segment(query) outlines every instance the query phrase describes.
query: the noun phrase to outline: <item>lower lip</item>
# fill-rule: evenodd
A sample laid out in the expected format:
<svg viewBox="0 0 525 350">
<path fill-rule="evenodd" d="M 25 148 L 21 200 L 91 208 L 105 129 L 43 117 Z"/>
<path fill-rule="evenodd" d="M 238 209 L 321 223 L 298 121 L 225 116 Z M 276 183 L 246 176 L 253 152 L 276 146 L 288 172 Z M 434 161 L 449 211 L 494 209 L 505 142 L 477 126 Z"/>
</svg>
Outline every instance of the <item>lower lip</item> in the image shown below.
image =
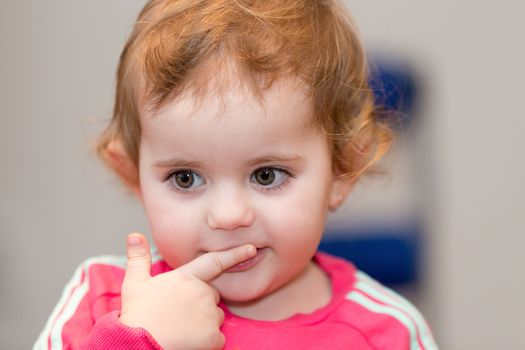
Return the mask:
<svg viewBox="0 0 525 350">
<path fill-rule="evenodd" d="M 259 247 L 255 256 L 247 260 L 233 266 L 226 270 L 225 272 L 241 272 L 249 270 L 259 263 L 262 260 L 266 254 L 268 250 L 268 248 L 263 248 L 259 249 Z"/>
</svg>

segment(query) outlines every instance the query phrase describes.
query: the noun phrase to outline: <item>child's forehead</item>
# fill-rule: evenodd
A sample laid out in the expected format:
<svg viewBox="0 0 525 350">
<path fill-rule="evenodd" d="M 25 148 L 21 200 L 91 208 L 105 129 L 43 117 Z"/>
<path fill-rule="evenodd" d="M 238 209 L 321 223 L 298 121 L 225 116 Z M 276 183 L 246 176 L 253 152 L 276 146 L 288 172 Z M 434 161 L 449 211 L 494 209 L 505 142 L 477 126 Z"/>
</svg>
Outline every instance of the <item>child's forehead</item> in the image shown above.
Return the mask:
<svg viewBox="0 0 525 350">
<path fill-rule="evenodd" d="M 153 157 L 164 158 L 173 157 L 173 153 L 184 159 L 199 159 L 203 162 L 218 165 L 227 159 L 231 160 L 230 165 L 238 164 L 237 160 L 261 157 L 267 154 L 281 153 L 285 154 L 298 153 L 297 149 L 320 131 L 313 123 L 311 104 L 306 90 L 293 79 L 280 79 L 263 91 L 262 99 L 258 100 L 249 90 L 228 89 L 196 99 L 193 92 L 187 91 L 168 103 L 158 111 L 148 110 L 141 117 L 141 143 L 148 154 Z"/>
<path fill-rule="evenodd" d="M 161 119 L 168 115 L 186 116 L 190 117 L 204 113 L 218 118 L 241 106 L 251 115 L 264 115 L 275 112 L 276 110 L 303 111 L 307 110 L 312 115 L 312 103 L 307 86 L 297 78 L 292 76 L 284 76 L 274 81 L 268 86 L 248 84 L 242 79 L 239 72 L 230 68 L 216 70 L 214 75 L 208 66 L 199 71 L 198 78 L 184 90 L 167 101 L 161 106 L 157 106 L 152 102 L 145 102 L 141 111 L 141 123 L 147 122 L 153 119 Z"/>
</svg>

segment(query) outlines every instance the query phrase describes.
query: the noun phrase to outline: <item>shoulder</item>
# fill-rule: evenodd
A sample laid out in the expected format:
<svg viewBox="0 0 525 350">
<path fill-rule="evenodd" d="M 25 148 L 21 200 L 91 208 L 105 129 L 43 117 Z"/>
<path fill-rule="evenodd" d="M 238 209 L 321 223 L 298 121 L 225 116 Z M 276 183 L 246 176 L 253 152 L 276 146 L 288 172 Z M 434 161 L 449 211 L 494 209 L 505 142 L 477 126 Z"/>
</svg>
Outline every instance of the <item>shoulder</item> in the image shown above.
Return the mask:
<svg viewBox="0 0 525 350">
<path fill-rule="evenodd" d="M 65 287 L 60 300 L 57 306 L 59 309 L 62 305 L 66 308 L 63 312 L 69 309 L 75 309 L 82 300 L 86 294 L 91 294 L 94 298 L 97 294 L 101 294 L 112 291 L 120 293 L 120 288 L 124 276 L 127 258 L 125 256 L 109 255 L 102 255 L 89 258 L 81 262 L 74 272 L 72 277 Z"/>
<path fill-rule="evenodd" d="M 125 256 L 109 255 L 102 255 L 89 258 L 80 263 L 74 272 L 72 277 L 65 287 L 62 296 L 61 301 L 67 304 L 71 307 L 75 307 L 75 301 L 80 301 L 84 295 L 89 293 L 93 296 L 107 292 L 119 292 L 125 272 L 127 258 Z"/>
<path fill-rule="evenodd" d="M 388 349 L 437 349 L 430 329 L 422 315 L 415 306 L 399 294 L 379 283 L 365 273 L 357 269 L 349 261 L 324 254 L 320 254 L 319 261 L 330 275 L 334 286 L 334 297 L 339 293 L 340 305 L 336 313 L 339 320 L 361 333 L 375 348 Z"/>
<path fill-rule="evenodd" d="M 61 302 L 68 303 L 70 307 L 75 307 L 75 301 L 80 301 L 84 295 L 89 294 L 92 303 L 96 301 L 99 297 L 110 295 L 119 296 L 126 269 L 127 259 L 126 255 L 101 255 L 99 256 L 91 257 L 81 262 L 73 274 L 72 278 L 65 287 L 62 295 Z M 156 274 L 165 271 L 164 262 L 156 251 L 152 249 L 152 271 Z"/>
<path fill-rule="evenodd" d="M 79 294 L 88 292 L 92 294 L 92 298 L 100 295 L 109 293 L 120 294 L 120 291 L 124 277 L 128 258 L 124 255 L 102 255 L 91 257 L 83 261 L 76 269 L 70 281 L 66 286 L 62 297 L 75 294 L 75 290 Z M 166 267 L 164 262 L 156 251 L 152 249 L 152 274 L 154 275 L 165 271 Z"/>
<path fill-rule="evenodd" d="M 359 327 L 373 338 L 375 343 L 386 345 L 392 343 L 392 339 L 397 339 L 401 348 L 412 349 L 437 349 L 436 345 L 429 327 L 427 323 L 417 308 L 401 295 L 382 285 L 361 271 L 356 271 L 356 281 L 352 289 L 346 296 L 347 303 L 360 310 L 362 317 Z"/>
<path fill-rule="evenodd" d="M 89 258 L 81 262 L 64 288 L 62 294 L 47 321 L 35 344 L 35 348 L 46 348 L 44 344 L 61 344 L 64 338 L 71 334 L 80 335 L 89 332 L 94 322 L 109 312 L 120 310 L 120 295 L 126 267 L 127 260 L 126 256 L 112 255 L 102 255 Z M 165 270 L 164 263 L 156 252 L 152 251 L 152 271 L 154 275 Z"/>
</svg>

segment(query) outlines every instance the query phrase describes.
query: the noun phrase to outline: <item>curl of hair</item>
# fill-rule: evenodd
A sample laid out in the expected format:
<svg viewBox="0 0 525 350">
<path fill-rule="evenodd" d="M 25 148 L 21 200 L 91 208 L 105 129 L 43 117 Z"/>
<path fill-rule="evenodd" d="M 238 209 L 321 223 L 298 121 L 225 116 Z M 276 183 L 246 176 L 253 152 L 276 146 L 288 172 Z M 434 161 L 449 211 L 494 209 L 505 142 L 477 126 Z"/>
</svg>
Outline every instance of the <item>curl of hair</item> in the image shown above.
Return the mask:
<svg viewBox="0 0 525 350">
<path fill-rule="evenodd" d="M 106 150 L 111 140 L 120 140 L 134 166 L 138 168 L 141 131 L 140 122 L 140 109 L 147 103 L 158 109 L 172 101 L 184 91 L 191 91 L 198 96 L 204 96 L 210 88 L 208 76 L 198 73 L 206 63 L 211 63 L 220 70 L 228 59 L 235 62 L 238 74 L 236 83 L 248 87 L 256 98 L 276 80 L 285 77 L 297 78 L 308 87 L 313 113 L 313 122 L 325 132 L 332 146 L 334 171 L 341 176 L 357 177 L 363 174 L 388 150 L 392 139 L 389 127 L 378 119 L 372 92 L 368 85 L 368 69 L 366 57 L 355 28 L 346 10 L 335 0 L 151 0 L 145 5 L 138 18 L 121 54 L 118 68 L 115 98 L 112 120 L 97 142 L 97 153 L 110 166 Z"/>
</svg>

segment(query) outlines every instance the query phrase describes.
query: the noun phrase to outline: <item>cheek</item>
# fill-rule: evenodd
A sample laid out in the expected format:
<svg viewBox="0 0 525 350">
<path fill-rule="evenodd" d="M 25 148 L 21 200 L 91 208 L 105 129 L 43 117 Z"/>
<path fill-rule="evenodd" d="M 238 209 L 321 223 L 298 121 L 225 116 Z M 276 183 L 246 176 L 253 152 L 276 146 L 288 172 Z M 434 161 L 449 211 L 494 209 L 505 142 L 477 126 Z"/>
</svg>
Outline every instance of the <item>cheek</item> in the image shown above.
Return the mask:
<svg viewBox="0 0 525 350">
<path fill-rule="evenodd" d="M 175 200 L 175 196 L 167 191 L 161 192 L 147 191 L 143 195 L 143 202 L 145 211 L 148 219 L 150 230 L 158 250 L 171 267 L 176 267 L 190 260 L 194 256 L 199 237 L 198 233 L 199 229 L 197 216 L 200 211 L 187 203 L 181 204 L 179 201 Z"/>
<path fill-rule="evenodd" d="M 274 227 L 270 231 L 274 236 L 271 238 L 276 242 L 284 249 L 289 249 L 294 250 L 303 248 L 309 251 L 314 247 L 316 248 L 324 230 L 324 226 L 327 213 L 326 205 L 324 200 L 315 196 L 301 196 L 280 203 L 279 207 L 272 207 L 270 217 L 267 216 L 266 220 L 267 224 Z"/>
<path fill-rule="evenodd" d="M 194 258 L 199 246 L 199 236 L 196 228 L 189 215 L 171 215 L 168 213 L 161 213 L 157 212 L 150 215 L 149 219 L 151 232 L 157 248 L 162 256 L 171 267 L 175 268 L 190 261 Z"/>
</svg>

